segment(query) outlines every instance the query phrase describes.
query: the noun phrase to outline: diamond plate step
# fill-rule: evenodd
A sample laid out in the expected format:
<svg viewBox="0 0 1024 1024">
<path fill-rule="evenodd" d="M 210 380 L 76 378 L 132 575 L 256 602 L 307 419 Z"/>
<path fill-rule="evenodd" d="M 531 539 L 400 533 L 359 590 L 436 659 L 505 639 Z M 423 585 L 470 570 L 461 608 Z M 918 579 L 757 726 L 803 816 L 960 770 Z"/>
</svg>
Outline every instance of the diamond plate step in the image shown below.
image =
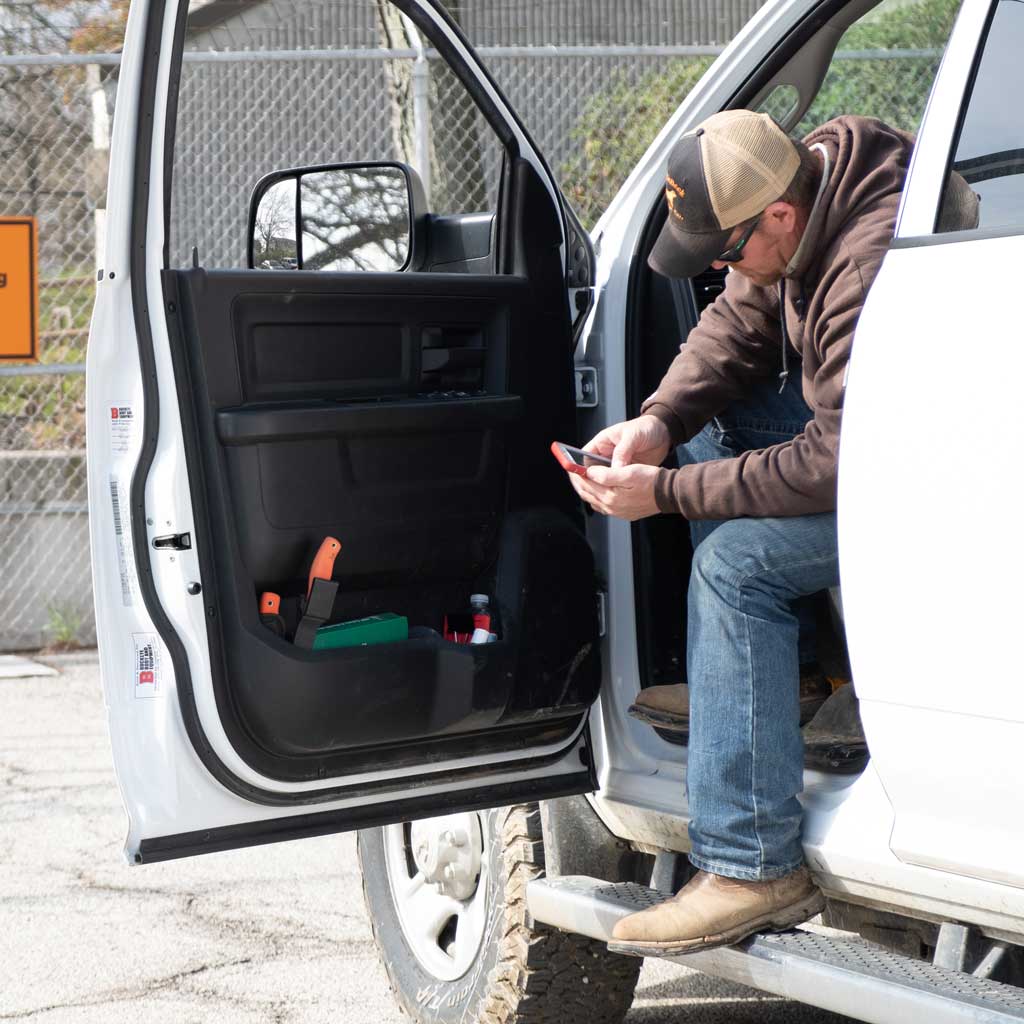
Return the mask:
<svg viewBox="0 0 1024 1024">
<path fill-rule="evenodd" d="M 1024 989 L 924 963 L 857 940 L 832 938 L 799 929 L 784 933 L 757 935 L 736 946 L 666 958 L 704 972 L 874 1024 L 918 1021 L 930 1024 L 1006 1024 L 1024 1021 Z M 583 876 L 565 876 L 531 881 L 527 890 L 528 907 L 535 920 L 606 942 L 617 919 L 668 899 L 670 895 L 632 883 L 610 883 Z"/>
</svg>

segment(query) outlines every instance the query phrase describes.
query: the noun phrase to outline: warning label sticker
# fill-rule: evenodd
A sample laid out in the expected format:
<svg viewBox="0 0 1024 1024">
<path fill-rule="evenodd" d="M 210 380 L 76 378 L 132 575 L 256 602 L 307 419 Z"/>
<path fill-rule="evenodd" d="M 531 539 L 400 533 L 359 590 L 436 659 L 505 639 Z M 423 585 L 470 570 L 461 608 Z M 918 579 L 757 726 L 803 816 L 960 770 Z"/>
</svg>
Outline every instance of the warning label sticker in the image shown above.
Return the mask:
<svg viewBox="0 0 1024 1024">
<path fill-rule="evenodd" d="M 38 297 L 39 284 L 38 267 L 37 222 L 33 216 L 18 217 L 0 217 L 0 322 L 3 326 L 0 336 L 0 360 L 30 361 L 36 363 L 39 324 Z"/>
<path fill-rule="evenodd" d="M 134 435 L 135 418 L 133 408 L 129 404 L 119 406 L 111 406 L 109 415 L 111 450 L 113 455 L 127 454 L 130 452 Z"/>
<path fill-rule="evenodd" d="M 112 507 L 122 598 L 122 604 L 126 607 L 131 606 L 134 602 L 138 587 L 133 557 L 129 557 L 128 542 L 123 517 L 123 510 L 127 507 L 123 488 L 115 475 L 109 475 L 109 488 Z"/>
<path fill-rule="evenodd" d="M 161 661 L 161 644 L 157 634 L 151 633 L 132 633 L 134 649 L 134 695 L 136 699 L 149 699 L 162 696 L 163 692 Z"/>
</svg>

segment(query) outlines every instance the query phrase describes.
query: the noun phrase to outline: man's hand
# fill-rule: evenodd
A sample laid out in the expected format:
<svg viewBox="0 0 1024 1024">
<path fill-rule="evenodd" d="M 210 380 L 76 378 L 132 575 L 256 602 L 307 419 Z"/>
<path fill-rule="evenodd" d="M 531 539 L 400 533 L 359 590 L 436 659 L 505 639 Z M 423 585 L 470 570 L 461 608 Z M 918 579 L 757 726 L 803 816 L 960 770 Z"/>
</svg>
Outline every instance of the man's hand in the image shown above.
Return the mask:
<svg viewBox="0 0 1024 1024">
<path fill-rule="evenodd" d="M 660 419 L 651 415 L 644 415 L 634 419 L 615 424 L 604 429 L 585 445 L 584 449 L 611 458 L 614 468 L 640 463 L 651 466 L 659 466 L 668 454 L 671 440 L 668 429 Z"/>
<path fill-rule="evenodd" d="M 645 415 L 635 419 L 616 424 L 604 429 L 586 445 L 584 449 L 612 458 L 612 467 L 588 466 L 585 475 L 569 474 L 572 484 L 581 498 L 599 512 L 632 521 L 659 513 L 654 496 L 654 482 L 660 465 L 670 449 L 669 429 L 657 417 Z"/>
<path fill-rule="evenodd" d="M 656 466 L 636 464 L 629 466 L 617 467 L 589 466 L 586 477 L 570 473 L 574 487 L 583 499 L 599 512 L 629 521 L 641 519 L 659 513 L 654 494 L 654 483 L 659 470 Z"/>
</svg>

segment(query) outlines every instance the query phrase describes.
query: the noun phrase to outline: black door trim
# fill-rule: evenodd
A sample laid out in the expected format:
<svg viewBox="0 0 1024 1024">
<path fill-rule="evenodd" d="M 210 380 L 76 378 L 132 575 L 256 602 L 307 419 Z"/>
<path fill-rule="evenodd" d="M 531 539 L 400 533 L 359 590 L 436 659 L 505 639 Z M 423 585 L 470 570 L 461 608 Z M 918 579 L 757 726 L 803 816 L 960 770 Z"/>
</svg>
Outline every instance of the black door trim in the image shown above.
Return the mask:
<svg viewBox="0 0 1024 1024">
<path fill-rule="evenodd" d="M 589 770 L 573 774 L 433 795 L 428 798 L 394 800 L 365 807 L 298 815 L 142 840 L 134 859 L 136 864 L 153 863 L 214 852 L 326 835 L 459 811 L 476 810 L 518 802 L 531 802 L 590 792 L 596 790 L 596 780 Z"/>
</svg>

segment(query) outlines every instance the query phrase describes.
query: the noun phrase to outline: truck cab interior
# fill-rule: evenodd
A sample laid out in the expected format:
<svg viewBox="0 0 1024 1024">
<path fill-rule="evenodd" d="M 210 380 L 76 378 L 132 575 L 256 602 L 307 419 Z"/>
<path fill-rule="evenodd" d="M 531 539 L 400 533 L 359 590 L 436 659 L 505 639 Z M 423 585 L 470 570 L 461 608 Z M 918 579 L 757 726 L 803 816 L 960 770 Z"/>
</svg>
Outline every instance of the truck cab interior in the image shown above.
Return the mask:
<svg viewBox="0 0 1024 1024">
<path fill-rule="evenodd" d="M 856 33 L 873 32 L 882 38 L 894 5 L 871 0 L 843 4 L 823 4 L 742 88 L 730 105 L 768 111 L 792 134 L 798 135 L 840 113 L 886 116 L 886 110 L 835 106 L 838 97 L 857 92 L 843 78 L 850 63 L 836 58 L 837 50 L 863 44 Z M 638 416 L 642 401 L 652 393 L 702 311 L 724 288 L 727 271 L 710 268 L 692 280 L 671 280 L 654 273 L 645 262 L 666 217 L 661 196 L 651 210 L 632 262 L 626 328 L 627 414 Z M 686 683 L 686 591 L 693 551 L 688 526 L 679 516 L 655 516 L 632 525 L 636 619 L 641 687 Z M 843 625 L 841 595 L 837 589 L 810 596 L 800 614 L 813 623 L 813 650 L 802 653 L 835 688 L 852 679 Z M 823 770 L 850 773 L 862 770 L 868 759 L 867 742 L 849 743 L 805 743 L 806 765 Z M 923 113 L 928 88 L 921 88 L 917 104 L 902 113 L 904 129 L 913 130 Z M 844 694 L 843 722 L 861 732 L 852 688 Z M 941 46 L 919 68 L 927 86 L 938 66 Z M 670 743 L 685 745 L 685 733 L 659 729 L 659 734 Z M 949 24 L 934 27 L 937 38 L 948 32 L 955 7 L 944 13 Z M 665 465 L 675 465 L 674 453 Z"/>
</svg>

